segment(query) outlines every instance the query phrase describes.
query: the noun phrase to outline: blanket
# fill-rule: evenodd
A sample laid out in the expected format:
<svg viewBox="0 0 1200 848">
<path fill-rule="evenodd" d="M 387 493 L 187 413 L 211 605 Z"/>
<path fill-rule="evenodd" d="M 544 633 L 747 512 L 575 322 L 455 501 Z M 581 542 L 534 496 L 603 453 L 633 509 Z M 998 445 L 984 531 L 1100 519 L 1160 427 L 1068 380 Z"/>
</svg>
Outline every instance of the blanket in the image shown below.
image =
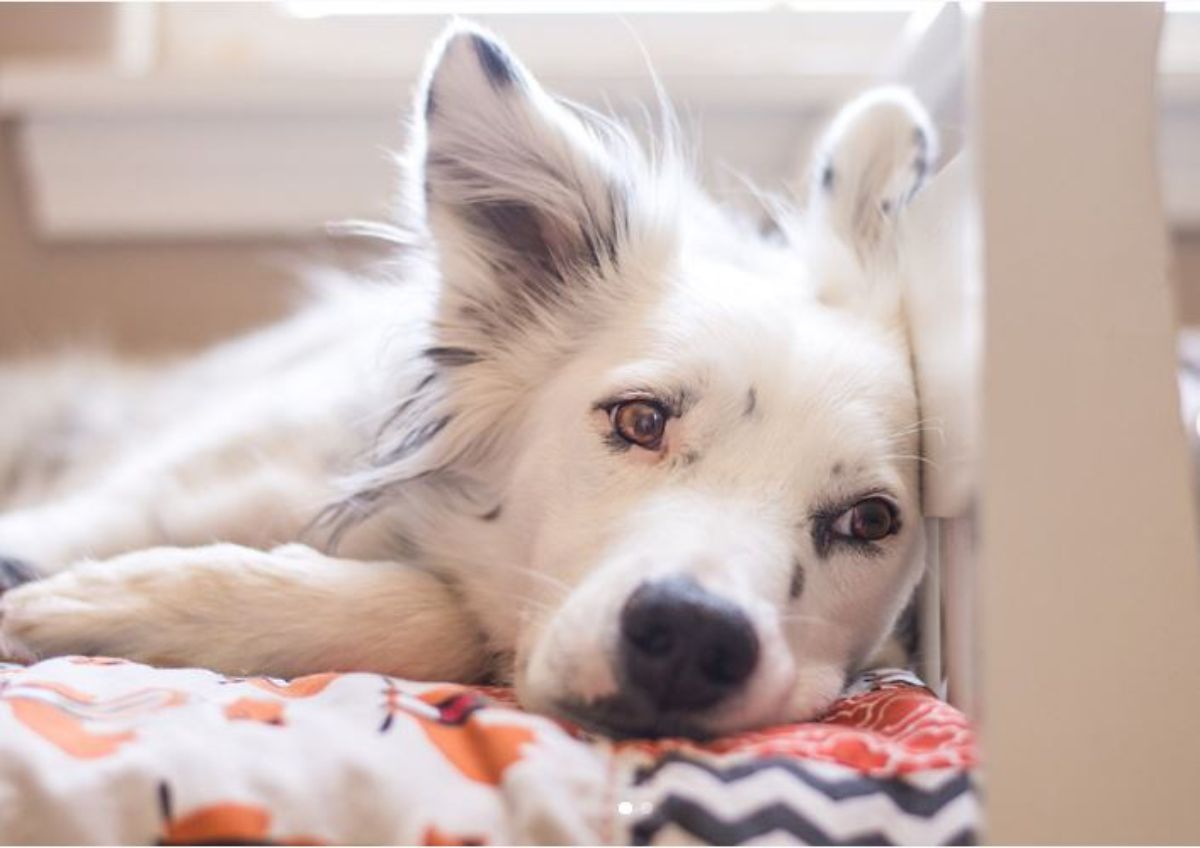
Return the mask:
<svg viewBox="0 0 1200 848">
<path fill-rule="evenodd" d="M 610 741 L 517 708 L 508 690 L 413 682 L 366 673 L 326 673 L 290 680 L 229 677 L 200 669 L 159 669 L 117 659 L 66 656 L 28 666 L 0 665 L 0 843 L 250 844 L 397 843 L 434 845 L 515 843 L 664 844 L 695 843 L 969 843 L 977 838 L 980 810 L 971 779 L 976 763 L 974 736 L 964 717 L 904 671 L 877 671 L 859 677 L 820 721 L 768 728 L 705 742 L 678 739 Z"/>
</svg>

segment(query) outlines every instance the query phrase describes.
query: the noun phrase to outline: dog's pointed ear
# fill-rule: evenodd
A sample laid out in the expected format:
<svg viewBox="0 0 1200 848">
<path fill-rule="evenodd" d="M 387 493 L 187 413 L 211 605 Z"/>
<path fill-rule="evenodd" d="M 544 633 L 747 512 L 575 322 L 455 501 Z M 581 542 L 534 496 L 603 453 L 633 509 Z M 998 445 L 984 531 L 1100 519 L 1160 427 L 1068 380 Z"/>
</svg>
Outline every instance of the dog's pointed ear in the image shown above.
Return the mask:
<svg viewBox="0 0 1200 848">
<path fill-rule="evenodd" d="M 454 24 L 434 49 L 418 100 L 418 132 L 426 217 L 437 247 L 446 298 L 458 301 L 457 311 L 499 317 L 516 305 L 527 318 L 572 297 L 572 290 L 615 269 L 626 233 L 631 178 L 627 166 L 600 132 L 542 90 L 529 72 L 491 35 L 468 25 Z"/>
<path fill-rule="evenodd" d="M 912 93 L 898 86 L 876 88 L 854 99 L 838 113 L 818 143 L 810 166 L 808 216 L 811 223 L 832 232 L 865 266 L 893 257 L 895 222 L 925 180 L 938 155 L 936 131 L 927 112 Z"/>
</svg>

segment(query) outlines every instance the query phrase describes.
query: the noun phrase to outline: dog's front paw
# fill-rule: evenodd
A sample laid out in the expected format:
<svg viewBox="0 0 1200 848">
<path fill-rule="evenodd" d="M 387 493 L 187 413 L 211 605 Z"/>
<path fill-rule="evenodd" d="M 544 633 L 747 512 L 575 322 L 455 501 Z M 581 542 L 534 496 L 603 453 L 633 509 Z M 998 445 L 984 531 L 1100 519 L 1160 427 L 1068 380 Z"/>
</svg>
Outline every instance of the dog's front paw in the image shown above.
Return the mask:
<svg viewBox="0 0 1200 848">
<path fill-rule="evenodd" d="M 39 576 L 35 569 L 23 560 L 7 556 L 0 556 L 0 661 L 13 661 L 27 663 L 37 658 L 15 635 L 9 635 L 6 631 L 4 624 L 8 607 L 6 599 L 21 587 L 38 580 Z"/>
<path fill-rule="evenodd" d="M 21 662 L 29 662 L 50 656 L 104 652 L 96 637 L 114 623 L 112 609 L 104 607 L 104 599 L 89 591 L 85 583 L 68 572 L 51 578 L 26 582 L 0 595 L 0 657 Z"/>
<path fill-rule="evenodd" d="M 39 656 L 23 640 L 21 634 L 28 631 L 29 615 L 27 610 L 14 584 L 5 587 L 5 591 L 0 596 L 0 661 L 10 662 L 29 663 L 36 661 Z"/>
</svg>

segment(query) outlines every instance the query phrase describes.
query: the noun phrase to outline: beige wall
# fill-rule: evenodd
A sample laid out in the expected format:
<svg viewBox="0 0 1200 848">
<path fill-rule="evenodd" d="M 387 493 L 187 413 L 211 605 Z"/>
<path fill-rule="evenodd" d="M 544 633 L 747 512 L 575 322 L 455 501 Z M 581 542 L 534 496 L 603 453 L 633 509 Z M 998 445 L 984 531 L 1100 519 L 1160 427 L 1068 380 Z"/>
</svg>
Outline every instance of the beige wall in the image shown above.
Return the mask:
<svg viewBox="0 0 1200 848">
<path fill-rule="evenodd" d="M 15 125 L 0 120 L 0 354 L 50 347 L 76 341 L 105 341 L 125 350 L 154 351 L 190 348 L 281 314 L 294 290 L 293 276 L 280 264 L 285 257 L 311 252 L 312 246 L 286 243 L 91 244 L 51 245 L 39 241 L 30 225 L 15 149 Z M 59 56 L 99 60 L 108 55 L 113 6 L 80 2 L 76 4 L 0 4 L 0 59 L 41 59 Z"/>
<path fill-rule="evenodd" d="M 279 315 L 295 291 L 294 276 L 285 266 L 286 258 L 312 254 L 316 248 L 300 244 L 272 243 L 144 243 L 51 245 L 39 241 L 31 229 L 16 168 L 12 125 L 0 123 L 0 355 L 78 341 L 104 341 L 126 351 L 158 351 L 190 348 Z"/>
<path fill-rule="evenodd" d="M 43 244 L 32 231 L 19 178 L 13 124 L 0 121 L 0 355 L 83 340 L 105 340 L 129 352 L 190 349 L 281 314 L 296 295 L 296 276 L 290 268 L 307 260 L 361 261 L 359 247 L 318 239 L 312 241 L 172 242 Z M 99 58 L 108 53 L 112 6 L 102 4 L 0 4 L 0 59 L 64 56 Z M 1200 323 L 1200 234 L 1177 238 L 1178 254 L 1175 267 L 1184 314 L 1190 322 Z"/>
<path fill-rule="evenodd" d="M 14 3 L 0 5 L 0 57 L 42 57 L 67 54 L 77 58 L 98 58 L 108 55 L 113 21 L 112 6 L 101 3 Z"/>
</svg>

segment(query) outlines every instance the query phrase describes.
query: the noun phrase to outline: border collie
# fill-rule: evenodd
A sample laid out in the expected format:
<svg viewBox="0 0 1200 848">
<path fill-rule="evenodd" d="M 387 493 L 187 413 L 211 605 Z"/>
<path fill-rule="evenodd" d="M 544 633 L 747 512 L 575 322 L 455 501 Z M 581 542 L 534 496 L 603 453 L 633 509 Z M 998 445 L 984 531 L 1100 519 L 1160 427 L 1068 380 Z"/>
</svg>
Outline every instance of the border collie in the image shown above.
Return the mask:
<svg viewBox="0 0 1200 848">
<path fill-rule="evenodd" d="M 185 361 L 147 369 L 82 357 L 26 363 L 0 371 L 0 492 L 5 510 L 0 517 L 0 655 L 24 661 L 68 652 L 116 655 L 159 664 L 286 677 L 330 669 L 381 672 L 410 678 L 512 682 L 525 706 L 613 735 L 710 735 L 817 716 L 885 643 L 920 577 L 919 419 L 899 282 L 899 221 L 935 153 L 931 122 L 910 94 L 893 88 L 866 93 L 840 112 L 816 149 L 807 201 L 767 236 L 714 204 L 691 177 L 668 118 L 664 140 L 644 146 L 614 120 L 552 97 L 491 34 L 457 22 L 436 43 L 416 99 L 391 278 L 330 285 L 295 317 Z"/>
</svg>

